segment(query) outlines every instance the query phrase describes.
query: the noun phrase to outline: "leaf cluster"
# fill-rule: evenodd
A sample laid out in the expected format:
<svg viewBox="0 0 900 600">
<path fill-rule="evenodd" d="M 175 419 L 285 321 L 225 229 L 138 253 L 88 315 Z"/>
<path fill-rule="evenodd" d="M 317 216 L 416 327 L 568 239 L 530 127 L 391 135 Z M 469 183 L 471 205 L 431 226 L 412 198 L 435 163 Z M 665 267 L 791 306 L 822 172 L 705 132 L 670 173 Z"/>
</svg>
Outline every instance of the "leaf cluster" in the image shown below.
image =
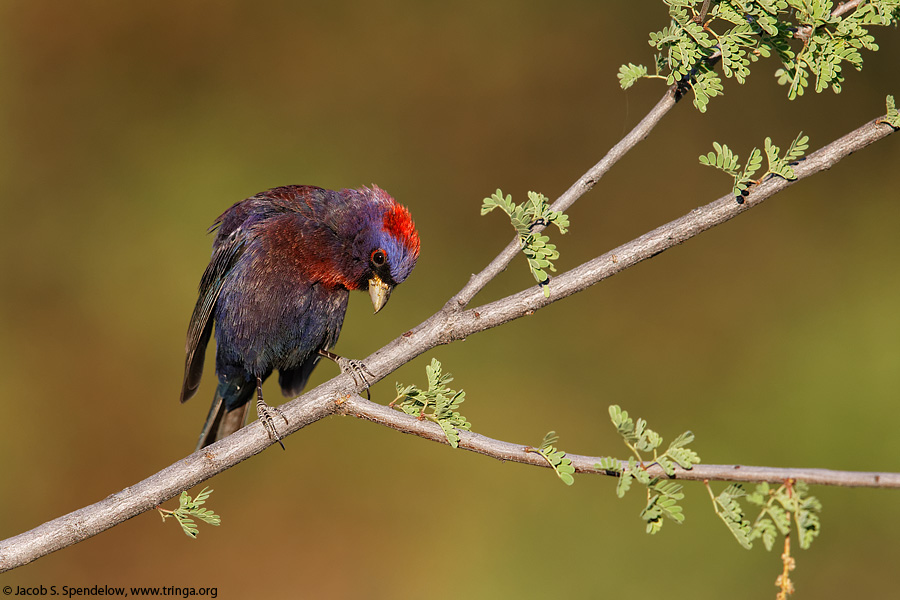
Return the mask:
<svg viewBox="0 0 900 600">
<path fill-rule="evenodd" d="M 545 435 L 541 444 L 538 448 L 526 448 L 526 451 L 537 452 L 543 457 L 554 470 L 559 478 L 567 485 L 572 485 L 574 482 L 574 477 L 575 469 L 570 459 L 566 457 L 566 453 L 554 447 L 559 438 L 554 431 L 550 431 Z"/>
<path fill-rule="evenodd" d="M 754 540 L 761 538 L 766 549 L 771 551 L 779 534 L 783 536 L 789 536 L 794 526 L 801 549 L 807 549 L 820 532 L 820 522 L 818 514 L 823 506 L 815 496 L 810 495 L 808 485 L 803 482 L 792 482 L 774 488 L 768 483 L 758 484 L 752 493 L 747 494 L 739 483 L 730 485 L 713 499 L 716 512 L 733 534 L 740 545 L 745 548 L 750 549 Z M 748 503 L 760 507 L 759 514 L 752 523 L 746 518 L 742 505 L 739 500 L 745 497 Z"/>
<path fill-rule="evenodd" d="M 169 510 L 157 507 L 163 521 L 170 517 L 174 517 L 181 526 L 185 534 L 195 540 L 200 531 L 191 516 L 197 518 L 211 525 L 216 526 L 220 525 L 222 519 L 209 508 L 201 508 L 213 491 L 205 486 L 195 498 L 191 498 L 186 491 L 182 492 L 179 498 L 179 507 L 173 510 Z"/>
<path fill-rule="evenodd" d="M 569 225 L 568 216 L 561 212 L 551 210 L 546 197 L 542 194 L 532 191 L 528 191 L 528 201 L 518 205 L 513 203 L 511 194 L 504 195 L 499 188 L 495 193 L 484 199 L 481 211 L 482 216 L 499 207 L 508 215 L 518 236 L 522 251 L 526 257 L 531 273 L 541 287 L 545 297 L 549 297 L 549 275 L 546 270 L 556 271 L 552 262 L 560 257 L 554 244 L 549 243 L 549 237 L 533 230 L 538 226 L 556 225 L 561 234 L 565 234 Z"/>
<path fill-rule="evenodd" d="M 649 44 L 659 52 L 655 57 L 655 74 L 650 75 L 647 66 L 630 64 L 620 67 L 618 77 L 622 88 L 626 89 L 643 77 L 663 78 L 670 85 L 677 82 L 689 86 L 694 92 L 694 104 L 702 113 L 706 110 L 709 100 L 723 92 L 722 80 L 713 68 L 720 58 L 724 76 L 743 84 L 750 73 L 750 64 L 762 58 L 776 57 L 782 66 L 775 73 L 778 83 L 787 86 L 789 100 L 802 95 L 813 79 L 816 92 L 830 88 L 838 94 L 844 79 L 843 70 L 847 64 L 860 71 L 863 61 L 860 50 L 878 51 L 878 47 L 869 31 L 870 26 L 895 25 L 900 17 L 900 0 L 872 0 L 862 4 L 848 14 L 837 16 L 833 14 L 834 3 L 830 0 L 720 0 L 704 14 L 704 0 L 665 0 L 671 19 L 670 25 L 649 35 Z"/>
<path fill-rule="evenodd" d="M 790 533 L 792 519 L 796 530 L 799 544 L 802 549 L 808 549 L 814 539 L 819 535 L 821 527 L 819 517 L 822 507 L 821 502 L 814 496 L 810 495 L 808 486 L 805 482 L 797 481 L 774 488 L 766 483 L 758 484 L 754 492 L 748 495 L 748 502 L 760 507 L 760 512 L 754 523 L 750 533 L 751 539 L 761 538 L 767 550 L 771 550 L 774 544 L 776 532 L 786 536 Z"/>
<path fill-rule="evenodd" d="M 653 459 L 648 464 L 658 464 L 670 476 L 675 475 L 675 464 L 687 470 L 700 463 L 700 456 L 687 446 L 694 441 L 694 435 L 689 431 L 682 434 L 670 443 L 665 452 L 658 453 L 664 439 L 656 432 L 648 427 L 646 421 L 640 418 L 634 420 L 616 404 L 609 407 L 610 419 L 632 454 L 627 463 L 613 458 L 604 458 L 595 467 L 619 476 L 615 492 L 621 499 L 635 481 L 647 488 L 647 503 L 641 513 L 641 517 L 646 523 L 646 532 L 653 534 L 661 529 L 665 517 L 677 523 L 684 522 L 683 508 L 677 503 L 684 498 L 681 484 L 663 478 L 650 476 L 641 453 L 653 452 Z"/>
<path fill-rule="evenodd" d="M 426 368 L 428 388 L 423 390 L 414 385 L 405 386 L 396 382 L 397 396 L 389 405 L 407 414 L 415 416 L 420 419 L 427 419 L 436 423 L 441 427 L 450 445 L 457 449 L 459 442 L 458 430 L 471 430 L 471 423 L 457 411 L 465 399 L 465 391 L 453 391 L 446 385 L 454 379 L 450 373 L 442 373 L 442 365 L 436 358 Z"/>
<path fill-rule="evenodd" d="M 760 178 L 756 178 L 756 174 L 762 166 L 762 158 L 763 154 L 758 148 L 754 147 L 746 164 L 741 166 L 738 155 L 733 152 L 727 145 L 714 142 L 713 146 L 715 151 L 699 156 L 699 163 L 721 170 L 734 178 L 732 193 L 740 199 L 750 186 L 760 182 L 770 175 L 776 175 L 788 180 L 796 179 L 792 165 L 804 155 L 809 146 L 808 137 L 800 133 L 793 141 L 784 154 L 780 156 L 780 148 L 772 143 L 771 138 L 767 137 L 764 144 L 764 151 L 768 164 L 767 169 Z"/>
</svg>

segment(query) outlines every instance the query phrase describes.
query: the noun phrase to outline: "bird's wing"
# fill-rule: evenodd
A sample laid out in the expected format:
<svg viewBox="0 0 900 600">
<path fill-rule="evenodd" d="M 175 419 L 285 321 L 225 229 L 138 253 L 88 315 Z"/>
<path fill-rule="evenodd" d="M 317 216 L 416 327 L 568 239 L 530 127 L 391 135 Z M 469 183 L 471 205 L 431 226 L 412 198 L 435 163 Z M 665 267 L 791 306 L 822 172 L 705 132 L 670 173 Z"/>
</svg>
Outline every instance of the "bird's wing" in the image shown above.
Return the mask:
<svg viewBox="0 0 900 600">
<path fill-rule="evenodd" d="M 245 243 L 243 228 L 239 227 L 226 238 L 217 244 L 211 260 L 202 277 L 199 288 L 199 296 L 191 318 L 187 336 L 185 370 L 181 399 L 182 403 L 193 396 L 199 386 L 202 373 L 206 348 L 212 331 L 213 323 L 212 315 L 220 292 L 228 274 L 244 251 Z"/>
</svg>

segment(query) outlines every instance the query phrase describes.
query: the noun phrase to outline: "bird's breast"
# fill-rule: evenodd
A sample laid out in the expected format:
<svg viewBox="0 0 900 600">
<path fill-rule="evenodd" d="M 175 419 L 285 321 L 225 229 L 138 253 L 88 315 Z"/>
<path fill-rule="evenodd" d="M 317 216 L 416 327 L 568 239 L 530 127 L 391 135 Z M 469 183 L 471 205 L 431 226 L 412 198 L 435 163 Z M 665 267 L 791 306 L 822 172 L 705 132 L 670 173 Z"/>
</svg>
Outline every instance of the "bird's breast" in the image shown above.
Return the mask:
<svg viewBox="0 0 900 600">
<path fill-rule="evenodd" d="M 327 348 L 335 343 L 345 315 L 349 292 L 341 287 L 330 287 L 304 279 L 295 272 L 286 273 L 270 269 L 255 269 L 246 267 L 234 270 L 233 275 L 224 285 L 216 307 L 216 335 L 218 351 L 223 360 L 239 364 L 255 375 L 298 366 L 313 357 L 320 348 Z"/>
</svg>

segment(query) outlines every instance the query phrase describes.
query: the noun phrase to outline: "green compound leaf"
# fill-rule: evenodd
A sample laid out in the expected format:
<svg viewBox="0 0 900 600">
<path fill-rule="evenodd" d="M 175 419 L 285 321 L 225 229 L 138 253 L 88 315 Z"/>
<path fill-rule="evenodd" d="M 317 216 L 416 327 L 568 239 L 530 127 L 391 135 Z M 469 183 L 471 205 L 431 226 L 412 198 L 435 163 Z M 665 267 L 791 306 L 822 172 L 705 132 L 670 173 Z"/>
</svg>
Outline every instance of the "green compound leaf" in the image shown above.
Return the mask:
<svg viewBox="0 0 900 600">
<path fill-rule="evenodd" d="M 458 411 L 459 407 L 465 400 L 465 391 L 453 391 L 446 385 L 454 379 L 450 373 L 442 373 L 442 364 L 433 358 L 430 365 L 425 366 L 429 389 L 423 390 L 413 385 L 404 386 L 396 382 L 397 397 L 388 405 L 407 414 L 433 421 L 441 427 L 449 444 L 456 449 L 459 444 L 459 430 L 471 430 L 471 423 Z"/>
<path fill-rule="evenodd" d="M 769 168 L 769 172 L 775 172 L 772 170 L 778 168 L 780 148 L 772 143 L 771 137 L 765 137 L 764 149 Z"/>
<path fill-rule="evenodd" d="M 546 270 L 556 271 L 552 261 L 557 260 L 560 256 L 554 244 L 549 243 L 549 237 L 533 230 L 537 226 L 556 225 L 561 234 L 565 234 L 569 225 L 568 217 L 564 213 L 551 210 L 546 197 L 539 193 L 528 191 L 528 200 L 520 205 L 513 204 L 511 195 L 504 196 L 501 190 L 497 189 L 491 197 L 484 199 L 480 214 L 484 215 L 497 208 L 506 212 L 519 238 L 520 245 L 533 276 L 541 287 L 545 297 L 549 297 L 549 275 Z"/>
<path fill-rule="evenodd" d="M 696 452 L 686 447 L 686 446 L 694 441 L 694 435 L 690 430 L 682 434 L 671 442 L 665 454 L 656 460 L 659 462 L 661 458 L 669 458 L 683 468 L 689 470 L 695 464 L 700 464 L 700 457 Z M 674 467 L 665 469 L 668 475 L 674 475 Z"/>
<path fill-rule="evenodd" d="M 644 467 L 642 463 L 638 464 L 630 464 L 629 471 L 637 482 L 649 487 L 655 480 L 647 471 Z M 630 461 L 630 462 L 634 460 L 633 456 Z"/>
<path fill-rule="evenodd" d="M 678 483 L 656 479 L 649 487 L 647 504 L 641 513 L 641 517 L 647 522 L 646 531 L 651 534 L 655 534 L 661 529 L 664 522 L 663 517 L 670 519 L 680 524 L 684 522 L 683 508 L 676 503 L 684 498 L 684 494 L 681 492 L 682 486 Z"/>
<path fill-rule="evenodd" d="M 610 405 L 609 410 L 610 418 L 617 431 L 632 452 L 624 467 L 621 461 L 611 457 L 604 457 L 594 467 L 619 475 L 616 487 L 616 495 L 622 498 L 635 482 L 646 487 L 648 501 L 640 515 L 646 524 L 646 531 L 651 534 L 658 533 L 666 519 L 682 523 L 685 517 L 679 502 L 684 497 L 681 484 L 664 478 L 651 476 L 639 452 L 653 452 L 654 456 L 650 464 L 656 463 L 670 476 L 675 474 L 675 464 L 687 469 L 700 462 L 698 454 L 687 447 L 695 438 L 691 431 L 684 432 L 670 443 L 665 453 L 658 454 L 663 438 L 648 426 L 644 419 L 632 419 L 627 412 L 617 405 Z"/>
<path fill-rule="evenodd" d="M 788 536 L 795 525 L 801 549 L 807 549 L 820 532 L 821 526 L 818 514 L 822 507 L 818 499 L 810 495 L 808 485 L 803 482 L 794 482 L 790 485 L 782 485 L 775 489 L 765 483 L 757 485 L 755 491 L 747 497 L 749 502 L 761 507 L 760 513 L 755 522 L 751 531 L 751 539 L 761 537 L 767 550 L 771 550 L 778 535 Z"/>
<path fill-rule="evenodd" d="M 623 469 L 622 469 L 620 461 L 614 458 L 610 457 L 602 457 L 600 462 L 595 464 L 595 468 L 604 470 L 610 473 L 622 473 Z"/>
<path fill-rule="evenodd" d="M 767 137 L 765 141 L 765 150 L 768 161 L 769 167 L 766 175 L 771 174 L 776 175 L 788 180 L 792 180 L 796 179 L 791 164 L 804 155 L 809 146 L 808 141 L 808 136 L 803 135 L 802 131 L 793 141 L 785 153 L 783 157 L 779 157 L 780 149 L 772 143 L 770 138 Z"/>
<path fill-rule="evenodd" d="M 738 155 L 733 153 L 727 145 L 722 145 L 717 142 L 713 142 L 715 153 L 711 152 L 698 158 L 701 164 L 719 169 L 728 174 L 734 176 L 738 174 L 739 160 Z"/>
<path fill-rule="evenodd" d="M 816 497 L 808 495 L 808 486 L 803 482 L 795 482 L 792 487 L 792 496 L 795 508 L 794 512 L 795 520 L 798 530 L 798 537 L 801 549 L 808 549 L 812 542 L 820 534 L 821 526 L 818 514 L 822 508 L 821 502 Z"/>
<path fill-rule="evenodd" d="M 221 525 L 221 518 L 210 509 L 201 507 L 213 491 L 205 486 L 195 498 L 191 498 L 186 491 L 182 492 L 179 498 L 179 507 L 173 511 L 157 507 L 163 521 L 170 517 L 174 517 L 188 537 L 196 539 L 200 531 L 191 517 L 195 517 L 208 524 L 215 526 Z"/>
<path fill-rule="evenodd" d="M 763 482 L 765 483 L 758 484 L 753 493 L 748 493 L 746 497 L 748 502 L 758 506 L 765 506 L 766 503 L 769 497 L 770 489 L 770 484 Z"/>
<path fill-rule="evenodd" d="M 767 550 L 772 550 L 779 536 L 788 536 L 795 526 L 799 543 L 801 549 L 807 549 L 820 532 L 821 526 L 818 514 L 822 507 L 818 499 L 808 493 L 808 486 L 803 482 L 790 482 L 774 489 L 767 483 L 758 484 L 752 493 L 746 495 L 738 484 L 733 484 L 714 499 L 717 514 L 721 517 L 743 547 L 750 548 L 753 540 L 761 538 Z M 752 525 L 746 520 L 738 499 L 745 496 L 749 503 L 760 507 L 760 512 Z"/>
<path fill-rule="evenodd" d="M 683 468 L 683 469 L 690 470 L 694 464 L 700 464 L 700 456 L 694 451 L 687 448 L 670 448 L 665 454 Z M 674 471 L 670 474 L 674 474 Z"/>
<path fill-rule="evenodd" d="M 616 493 L 619 498 L 624 497 L 625 493 L 629 490 L 634 479 L 632 473 L 628 471 L 622 473 L 618 480 L 616 488 Z"/>
<path fill-rule="evenodd" d="M 748 47 L 753 37 L 749 30 L 749 25 L 741 23 L 741 25 L 723 34 L 719 39 L 721 45 L 723 72 L 727 77 L 734 77 L 738 83 L 743 84 L 750 73 L 749 67 L 751 60 L 749 56 Z"/>
<path fill-rule="evenodd" d="M 787 163 L 791 163 L 804 156 L 805 153 L 809 146 L 809 138 L 801 133 L 797 136 L 788 149 L 783 160 Z"/>
<path fill-rule="evenodd" d="M 663 514 L 663 510 L 658 503 L 660 499 L 660 495 L 656 495 L 649 498 L 647 504 L 640 514 L 641 518 L 647 523 L 646 528 L 646 532 L 650 534 L 655 534 L 660 530 L 664 522 L 662 518 Z"/>
<path fill-rule="evenodd" d="M 774 494 L 768 483 L 757 484 L 755 491 L 747 495 L 747 502 L 761 507 L 760 513 L 753 525 L 750 534 L 750 540 L 761 538 L 767 551 L 771 551 L 779 533 L 783 536 L 790 532 L 790 516 L 781 505 L 776 503 Z"/>
<path fill-rule="evenodd" d="M 630 63 L 627 65 L 622 65 L 619 69 L 618 77 L 620 85 L 623 90 L 632 86 L 638 79 L 648 76 L 648 72 L 647 67 L 640 65 L 635 65 Z"/>
<path fill-rule="evenodd" d="M 751 524 L 746 520 L 738 498 L 745 496 L 743 488 L 738 484 L 731 484 L 714 499 L 714 507 L 718 515 L 728 527 L 740 545 L 746 549 L 752 548 L 751 533 Z"/>
<path fill-rule="evenodd" d="M 661 436 L 654 431 L 648 428 L 645 420 L 641 419 L 636 420 L 634 434 L 625 440 L 631 442 L 636 450 L 640 452 L 649 452 L 654 450 L 661 444 L 662 440 Z"/>
<path fill-rule="evenodd" d="M 699 157 L 699 162 L 703 165 L 713 167 L 726 173 L 734 178 L 732 193 L 739 198 L 749 187 L 758 183 L 770 175 L 776 175 L 789 180 L 796 179 L 792 165 L 805 154 L 809 146 L 809 138 L 801 132 L 793 141 L 783 156 L 780 156 L 780 148 L 774 144 L 769 136 L 765 140 L 764 150 L 768 163 L 768 169 L 760 178 L 754 179 L 762 164 L 762 153 L 754 147 L 745 166 L 740 166 L 739 157 L 726 145 L 713 142 L 714 152 L 710 152 Z"/>
<path fill-rule="evenodd" d="M 691 431 L 686 431 L 677 437 L 669 444 L 668 449 L 670 450 L 683 448 L 694 441 L 695 437 Z"/>
<path fill-rule="evenodd" d="M 701 113 L 706 112 L 710 99 L 723 93 L 724 87 L 720 78 L 714 71 L 706 70 L 697 75 L 691 86 L 694 92 L 694 97 L 693 104 Z"/>
<path fill-rule="evenodd" d="M 516 206 L 512 201 L 512 196 L 508 194 L 504 197 L 501 190 L 498 188 L 496 192 L 489 197 L 484 199 L 480 214 L 483 216 L 494 209 L 499 208 L 511 216 L 516 213 Z"/>
<path fill-rule="evenodd" d="M 886 114 L 884 118 L 877 121 L 880 123 L 884 123 L 889 125 L 895 129 L 900 129 L 900 112 L 896 107 L 894 98 L 891 94 L 886 97 Z"/>
<path fill-rule="evenodd" d="M 775 529 L 782 535 L 787 535 L 790 533 L 791 525 L 791 515 L 779 504 L 773 504 L 766 507 L 764 512 L 772 523 Z M 767 544 L 767 549 L 771 549 L 770 545 Z"/>
<path fill-rule="evenodd" d="M 761 537 L 767 551 L 771 551 L 774 546 L 777 536 L 777 527 L 771 518 L 762 518 L 755 524 L 751 534 L 751 539 L 755 539 L 757 537 Z"/>
<path fill-rule="evenodd" d="M 733 193 L 737 197 L 754 182 L 752 178 L 761 165 L 761 154 L 758 149 L 754 148 L 746 165 L 742 169 L 739 160 L 739 156 L 732 151 L 727 145 L 713 142 L 714 151 L 699 157 L 699 162 L 703 165 L 712 167 L 722 171 L 734 178 Z"/>
<path fill-rule="evenodd" d="M 707 109 L 710 99 L 722 93 L 722 81 L 713 70 L 720 61 L 723 76 L 744 84 L 750 74 L 752 64 L 762 59 L 775 58 L 782 64 L 775 72 L 777 83 L 787 87 L 788 99 L 801 97 L 813 82 L 816 93 L 831 88 L 836 93 L 841 92 L 846 66 L 860 70 L 863 64 L 862 49 L 875 52 L 879 48 L 869 30 L 873 26 L 897 25 L 900 8 L 899 0 L 871 0 L 840 16 L 831 16 L 835 3 L 830 0 L 722 0 L 711 4 L 688 0 L 664 0 L 669 7 L 670 23 L 659 31 L 649 33 L 649 45 L 655 49 L 655 74 L 650 74 L 644 66 L 629 63 L 620 67 L 617 77 L 624 90 L 641 78 L 662 78 L 670 85 L 676 83 L 693 88 L 695 107 L 702 112 Z"/>
<path fill-rule="evenodd" d="M 566 457 L 566 453 L 555 448 L 554 444 L 558 441 L 558 437 L 554 431 L 549 431 L 544 437 L 541 445 L 537 448 L 526 448 L 526 451 L 536 452 L 542 456 L 554 470 L 559 478 L 567 485 L 572 485 L 574 482 L 574 477 L 575 469 L 572 465 L 570 459 Z"/>
<path fill-rule="evenodd" d="M 748 161 L 743 170 L 739 175 L 735 177 L 735 182 L 733 188 L 733 195 L 738 196 L 755 182 L 753 177 L 761 167 L 762 163 L 762 154 L 760 150 L 754 147 L 750 154 Z"/>
<path fill-rule="evenodd" d="M 619 434 L 623 435 L 627 433 L 633 432 L 634 428 L 633 420 L 628 416 L 628 412 L 622 409 L 617 405 L 611 405 L 608 410 L 611 419 Z"/>
</svg>

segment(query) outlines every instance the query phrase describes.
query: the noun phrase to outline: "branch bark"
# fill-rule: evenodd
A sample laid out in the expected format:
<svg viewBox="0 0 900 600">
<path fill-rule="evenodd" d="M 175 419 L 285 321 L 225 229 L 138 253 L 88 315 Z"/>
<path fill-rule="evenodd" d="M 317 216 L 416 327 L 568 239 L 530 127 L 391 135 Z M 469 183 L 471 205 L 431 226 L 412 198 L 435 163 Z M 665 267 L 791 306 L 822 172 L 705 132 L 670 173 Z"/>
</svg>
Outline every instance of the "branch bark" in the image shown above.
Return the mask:
<svg viewBox="0 0 900 600">
<path fill-rule="evenodd" d="M 794 169 L 798 179 L 791 181 L 773 177 L 756 186 L 740 205 L 730 194 L 554 278 L 550 284 L 550 298 L 546 298 L 537 286 L 474 309 L 463 310 L 471 298 L 513 259 L 518 249 L 509 247 L 436 314 L 364 360 L 376 382 L 427 350 L 519 318 L 588 287 L 732 218 L 808 176 L 831 167 L 845 157 L 891 134 L 892 127 L 872 121 L 804 158 Z M 4 572 L 88 538 L 156 506 L 161 503 L 264 450 L 273 443 L 258 421 L 222 440 L 187 457 L 140 482 L 87 507 L 48 522 L 32 530 L 0 542 L 0 572 Z M 352 414 L 401 431 L 440 441 L 445 441 L 437 426 L 358 398 L 359 388 L 350 375 L 342 375 L 279 407 L 290 423 L 281 432 L 286 436 L 332 413 Z M 776 469 L 730 465 L 699 465 L 688 471 L 678 471 L 675 478 L 741 481 L 779 481 L 790 478 L 831 485 L 863 485 L 875 487 L 900 487 L 899 474 L 838 472 L 816 469 Z M 644 121 L 553 204 L 555 210 L 563 209 L 583 195 L 625 152 L 648 134 L 654 124 L 675 104 L 675 91 L 673 87 Z M 461 446 L 499 459 L 544 466 L 542 459 L 522 446 L 463 432 Z M 600 458 L 569 455 L 579 472 L 600 473 L 593 465 Z"/>
<path fill-rule="evenodd" d="M 900 473 L 861 472 L 803 468 L 781 468 L 735 465 L 717 465 L 701 463 L 688 470 L 676 466 L 675 476 L 670 479 L 701 481 L 761 482 L 780 483 L 790 479 L 814 484 L 849 487 L 871 487 L 900 489 Z M 444 432 L 437 424 L 410 416 L 387 407 L 356 396 L 339 403 L 338 412 L 366 420 L 406 433 L 418 436 L 435 442 L 447 444 Z M 539 454 L 525 450 L 529 446 L 493 439 L 473 432 L 459 431 L 460 439 L 458 447 L 500 460 L 550 468 L 548 464 Z M 596 466 L 603 456 L 586 456 L 566 453 L 577 473 L 608 474 Z M 646 468 L 652 476 L 667 478 L 663 469 L 654 463 Z"/>
<path fill-rule="evenodd" d="M 672 85 L 646 116 L 595 165 L 582 176 L 552 204 L 551 210 L 563 212 L 593 187 L 609 170 L 616 163 L 630 150 L 649 135 L 652 130 L 675 105 L 679 99 L 677 86 Z M 486 268 L 476 275 L 448 302 L 448 306 L 455 306 L 459 308 L 465 308 L 476 294 L 490 281 L 505 269 L 520 251 L 519 241 L 515 237 L 507 246 Z M 535 226 L 535 231 L 542 231 L 546 226 Z"/>
</svg>

